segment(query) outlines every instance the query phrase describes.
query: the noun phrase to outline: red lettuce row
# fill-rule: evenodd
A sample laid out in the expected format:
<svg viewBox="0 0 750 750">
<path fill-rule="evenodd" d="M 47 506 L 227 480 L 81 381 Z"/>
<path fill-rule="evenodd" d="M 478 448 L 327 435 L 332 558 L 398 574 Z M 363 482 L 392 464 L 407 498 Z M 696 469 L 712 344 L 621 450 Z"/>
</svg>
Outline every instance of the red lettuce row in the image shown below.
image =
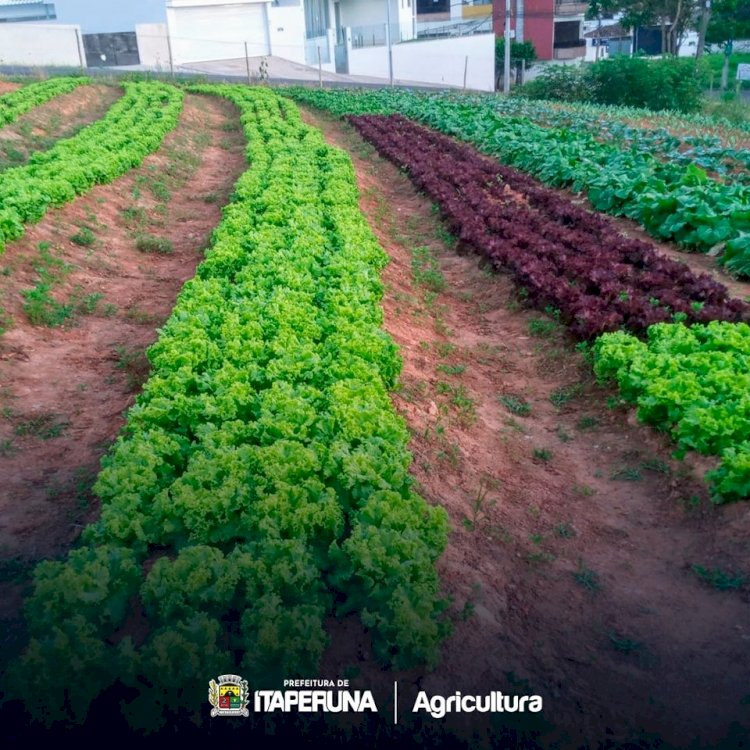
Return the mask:
<svg viewBox="0 0 750 750">
<path fill-rule="evenodd" d="M 712 320 L 737 321 L 748 318 L 750 308 L 741 301 L 730 298 L 726 288 L 706 274 L 695 274 L 685 265 L 664 257 L 649 243 L 623 236 L 609 219 L 586 210 L 529 177 L 477 153 L 474 149 L 398 115 L 386 116 L 348 117 L 357 130 L 385 157 L 407 171 L 414 183 L 438 204 L 450 228 L 462 242 L 487 258 L 495 268 L 508 269 L 535 305 L 556 307 L 575 335 L 585 339 L 623 328 L 640 333 L 654 323 L 674 321 L 705 322 Z"/>
</svg>

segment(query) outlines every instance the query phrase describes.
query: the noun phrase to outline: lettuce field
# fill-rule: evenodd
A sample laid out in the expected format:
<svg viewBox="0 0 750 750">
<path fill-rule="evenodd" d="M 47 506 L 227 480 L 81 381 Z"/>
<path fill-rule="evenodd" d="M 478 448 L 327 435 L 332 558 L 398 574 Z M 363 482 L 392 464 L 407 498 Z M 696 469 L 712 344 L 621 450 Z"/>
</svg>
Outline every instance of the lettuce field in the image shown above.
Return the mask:
<svg viewBox="0 0 750 750">
<path fill-rule="evenodd" d="M 0 511 L 0 614 L 4 625 L 0 714 L 12 747 L 65 735 L 84 743 L 111 733 L 162 740 L 306 738 L 335 746 L 379 747 L 385 742 L 442 747 L 739 747 L 749 731 L 750 624 L 750 156 L 745 133 L 706 118 L 643 115 L 636 110 L 556 106 L 497 97 L 385 90 L 351 91 L 140 80 L 96 84 L 86 77 L 27 82 L 0 97 Z M 370 717 L 251 715 L 249 719 L 209 719 L 208 680 L 238 674 L 255 690 L 278 689 L 289 679 L 345 678 L 353 689 L 374 691 L 380 713 Z M 542 715 L 420 716 L 409 708 L 417 691 L 542 695 Z M 689 697 L 707 683 L 717 687 L 699 707 Z M 77 122 L 75 131 L 58 137 L 60 119 Z"/>
</svg>

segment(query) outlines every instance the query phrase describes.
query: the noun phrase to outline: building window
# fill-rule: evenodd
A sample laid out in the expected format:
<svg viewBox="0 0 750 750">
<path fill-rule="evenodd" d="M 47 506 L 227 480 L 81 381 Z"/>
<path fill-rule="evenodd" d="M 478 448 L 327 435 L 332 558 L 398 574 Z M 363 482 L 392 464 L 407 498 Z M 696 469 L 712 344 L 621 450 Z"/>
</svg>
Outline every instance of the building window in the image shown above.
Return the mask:
<svg viewBox="0 0 750 750">
<path fill-rule="evenodd" d="M 450 0 L 417 0 L 417 11 L 419 14 L 442 13 L 446 13 L 450 12 Z"/>
<path fill-rule="evenodd" d="M 304 5 L 305 11 L 306 34 L 307 38 L 315 38 L 325 36 L 329 27 L 328 0 L 306 0 Z"/>
</svg>

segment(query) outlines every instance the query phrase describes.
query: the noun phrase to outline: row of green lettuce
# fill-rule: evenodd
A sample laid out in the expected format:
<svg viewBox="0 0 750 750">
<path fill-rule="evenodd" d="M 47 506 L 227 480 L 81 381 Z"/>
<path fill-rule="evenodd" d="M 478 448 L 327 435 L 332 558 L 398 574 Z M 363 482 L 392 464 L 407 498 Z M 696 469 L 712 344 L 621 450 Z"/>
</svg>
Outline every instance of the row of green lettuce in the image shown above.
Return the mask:
<svg viewBox="0 0 750 750">
<path fill-rule="evenodd" d="M 395 344 L 382 329 L 380 272 L 387 259 L 358 208 L 358 196 L 351 159 L 302 122 L 295 105 L 264 88 L 196 86 L 191 91 L 227 97 L 241 109 L 250 168 L 240 179 L 195 278 L 186 284 L 156 343 L 147 351 L 153 370 L 99 476 L 94 490 L 101 499 L 101 519 L 83 532 L 82 545 L 64 561 L 39 564 L 26 611 L 31 641 L 13 668 L 14 690 L 34 717 L 51 722 L 83 722 L 93 700 L 104 691 L 123 696 L 123 710 L 132 726 L 150 728 L 202 712 L 207 678 L 222 673 L 240 673 L 256 687 L 277 686 L 282 678 L 315 674 L 328 641 L 326 619 L 357 613 L 372 637 L 373 651 L 383 664 L 400 668 L 435 663 L 447 627 L 435 564 L 447 540 L 447 515 L 416 495 L 409 473 L 408 430 L 388 397 L 402 367 Z"/>
<path fill-rule="evenodd" d="M 651 153 L 661 159 L 678 163 L 682 166 L 693 164 L 718 175 L 724 180 L 738 180 L 746 184 L 750 182 L 750 150 L 743 146 L 747 139 L 747 132 L 730 127 L 721 130 L 722 136 L 717 135 L 717 123 L 705 117 L 678 115 L 665 116 L 631 108 L 617 108 L 598 105 L 564 104 L 494 96 L 491 100 L 492 109 L 497 115 L 517 118 L 524 117 L 547 127 L 564 128 L 593 134 L 598 141 L 610 143 L 640 152 Z M 481 106 L 487 104 L 487 96 L 470 95 L 463 101 Z"/>
<path fill-rule="evenodd" d="M 449 94 L 422 93 L 388 89 L 353 91 L 289 88 L 286 93 L 297 100 L 339 114 L 402 114 L 469 142 L 506 163 L 531 174 L 550 186 L 571 188 L 574 192 L 585 193 L 594 209 L 637 221 L 655 238 L 674 241 L 687 250 L 720 252 L 720 259 L 734 274 L 750 276 L 750 186 L 729 180 L 724 182 L 710 178 L 705 170 L 695 165 L 663 160 L 646 151 L 623 148 L 616 142 L 600 142 L 594 132 L 541 125 L 526 117 L 508 117 L 495 111 L 495 97 L 466 98 Z"/>
<path fill-rule="evenodd" d="M 158 149 L 166 135 L 176 126 L 182 107 L 183 93 L 174 86 L 156 82 L 124 82 L 125 93 L 109 110 L 103 118 L 81 130 L 73 137 L 59 141 L 49 150 L 33 154 L 27 164 L 0 172 L 0 253 L 4 250 L 6 243 L 19 238 L 24 234 L 26 224 L 38 222 L 50 208 L 64 205 L 96 185 L 109 183 L 140 164 L 145 157 Z"/>
<path fill-rule="evenodd" d="M 60 95 L 71 91 L 80 86 L 91 82 L 89 78 L 83 76 L 54 78 L 28 84 L 19 89 L 0 96 L 0 128 L 13 123 L 17 118 L 36 107 L 47 102 Z"/>
<path fill-rule="evenodd" d="M 715 321 L 707 325 L 661 324 L 649 327 L 647 343 L 626 332 L 605 334 L 596 341 L 594 347 L 595 370 L 601 381 L 617 381 L 624 399 L 637 405 L 639 419 L 670 433 L 676 440 L 680 458 L 689 450 L 720 458 L 719 468 L 706 473 L 713 499 L 717 504 L 750 497 L 750 327 L 744 323 L 728 323 Z M 319 92 L 311 92 L 310 101 L 318 103 Z M 323 103 L 331 101 L 324 91 Z"/>
<path fill-rule="evenodd" d="M 750 498 L 750 326 L 744 323 L 728 323 L 715 321 L 706 325 L 658 324 L 649 327 L 646 342 L 624 332 L 606 333 L 594 343 L 594 369 L 600 380 L 617 382 L 624 400 L 637 405 L 638 419 L 670 433 L 677 444 L 679 457 L 690 451 L 721 458 L 718 468 L 707 473 L 714 501 L 718 503 Z"/>
</svg>

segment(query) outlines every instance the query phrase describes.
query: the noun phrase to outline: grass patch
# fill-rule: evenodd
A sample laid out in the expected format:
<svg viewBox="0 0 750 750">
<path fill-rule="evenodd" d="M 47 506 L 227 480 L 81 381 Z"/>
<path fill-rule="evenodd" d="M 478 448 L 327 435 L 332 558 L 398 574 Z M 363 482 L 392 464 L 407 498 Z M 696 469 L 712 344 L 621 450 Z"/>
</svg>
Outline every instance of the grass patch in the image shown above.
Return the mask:
<svg viewBox="0 0 750 750">
<path fill-rule="evenodd" d="M 614 631 L 609 631 L 607 635 L 612 646 L 615 650 L 621 653 L 626 654 L 632 653 L 643 648 L 643 643 L 620 635 Z"/>
<path fill-rule="evenodd" d="M 425 287 L 431 291 L 437 293 L 444 291 L 447 287 L 447 283 L 439 267 L 439 264 L 429 248 L 425 246 L 416 247 L 411 249 L 412 260 L 411 264 L 412 268 L 412 273 L 415 283 Z"/>
<path fill-rule="evenodd" d="M 531 414 L 532 408 L 530 404 L 521 397 L 511 394 L 502 394 L 499 398 L 500 403 L 506 407 L 512 414 L 519 416 L 527 416 Z"/>
<path fill-rule="evenodd" d="M 52 439 L 61 436 L 69 426 L 69 421 L 65 419 L 60 419 L 59 416 L 53 413 L 44 413 L 27 420 L 19 422 L 15 428 L 15 434 L 19 436 L 30 436 L 45 440 Z"/>
<path fill-rule="evenodd" d="M 4 439 L 0 441 L 0 457 L 8 457 L 15 454 L 17 450 L 11 439 Z"/>
<path fill-rule="evenodd" d="M 141 387 L 148 377 L 150 370 L 150 363 L 143 349 L 132 349 L 122 346 L 117 346 L 115 350 L 117 361 L 117 368 L 125 373 L 129 390 L 136 390 Z"/>
<path fill-rule="evenodd" d="M 24 299 L 23 310 L 32 325 L 38 325 L 50 327 L 62 326 L 74 316 L 75 308 L 73 304 L 57 302 L 51 295 L 52 285 L 48 282 L 39 282 L 35 287 L 22 292 Z"/>
<path fill-rule="evenodd" d="M 566 522 L 555 525 L 552 529 L 555 535 L 561 538 L 565 538 L 565 539 L 574 537 L 576 533 L 574 529 L 570 523 Z"/>
<path fill-rule="evenodd" d="M 640 469 L 636 467 L 623 467 L 613 472 L 610 478 L 613 480 L 632 481 L 639 481 L 643 478 Z"/>
<path fill-rule="evenodd" d="M 129 206 L 121 210 L 122 217 L 125 222 L 130 225 L 135 224 L 139 226 L 145 226 L 148 222 L 148 216 L 145 208 L 138 206 Z"/>
<path fill-rule="evenodd" d="M 171 193 L 166 184 L 160 180 L 155 180 L 148 185 L 149 189 L 155 199 L 164 203 L 168 202 L 171 198 Z"/>
<path fill-rule="evenodd" d="M 150 254 L 158 254 L 167 255 L 175 253 L 173 244 L 169 239 L 145 233 L 140 233 L 136 239 L 136 247 L 139 251 Z"/>
<path fill-rule="evenodd" d="M 455 442 L 448 442 L 437 454 L 437 459 L 451 466 L 454 470 L 458 469 L 461 463 L 461 454 L 459 445 Z"/>
<path fill-rule="evenodd" d="M 595 489 L 587 485 L 582 485 L 574 484 L 573 489 L 573 493 L 586 497 L 592 496 L 596 493 Z"/>
<path fill-rule="evenodd" d="M 436 342 L 434 346 L 435 350 L 440 357 L 445 358 L 453 355 L 457 350 L 456 345 L 449 342 L 441 342 Z"/>
<path fill-rule="evenodd" d="M 690 568 L 701 580 L 716 589 L 722 591 L 741 589 L 745 584 L 747 579 L 744 575 L 734 574 L 726 571 L 720 568 L 708 568 L 695 564 Z"/>
<path fill-rule="evenodd" d="M 0 336 L 13 325 L 13 317 L 0 305 Z"/>
<path fill-rule="evenodd" d="M 564 443 L 571 441 L 573 439 L 571 435 L 559 424 L 556 429 L 556 434 L 559 440 Z"/>
<path fill-rule="evenodd" d="M 477 492 L 471 500 L 471 516 L 465 516 L 462 522 L 464 527 L 471 531 L 475 530 L 481 525 L 486 525 L 489 520 L 489 511 L 496 505 L 497 500 L 493 498 L 488 498 L 488 494 L 491 489 L 497 489 L 498 485 L 497 481 L 483 477 L 480 482 Z"/>
<path fill-rule="evenodd" d="M 96 240 L 96 237 L 93 231 L 87 226 L 83 226 L 74 234 L 70 236 L 70 240 L 75 244 L 81 246 L 90 246 L 94 244 Z"/>
<path fill-rule="evenodd" d="M 125 312 L 125 318 L 128 320 L 137 324 L 146 325 L 150 325 L 159 321 L 159 316 L 141 308 L 137 304 L 128 308 Z"/>
<path fill-rule="evenodd" d="M 551 450 L 544 448 L 534 448 L 533 455 L 534 459 L 538 460 L 545 463 L 551 461 L 553 457 L 553 453 Z"/>
<path fill-rule="evenodd" d="M 530 335 L 542 338 L 549 338 L 553 336 L 559 327 L 558 323 L 555 321 L 544 319 L 533 319 L 528 324 L 528 331 Z"/>
<path fill-rule="evenodd" d="M 462 364 L 453 365 L 447 364 L 439 364 L 436 369 L 440 372 L 450 375 L 459 375 L 464 373 L 466 369 L 466 366 Z"/>
<path fill-rule="evenodd" d="M 80 298 L 77 303 L 75 310 L 78 314 L 90 315 L 95 313 L 99 303 L 103 297 L 103 293 L 91 293 Z"/>
<path fill-rule="evenodd" d="M 641 463 L 641 469 L 666 475 L 671 474 L 671 469 L 667 463 L 659 459 L 650 459 Z"/>
<path fill-rule="evenodd" d="M 594 429 L 599 425 L 599 421 L 597 417 L 593 416 L 584 416 L 579 419 L 576 425 L 577 429 L 582 431 Z"/>
<path fill-rule="evenodd" d="M 570 385 L 563 386 L 552 392 L 549 397 L 549 401 L 558 409 L 568 404 L 580 395 L 583 389 L 582 384 L 578 383 Z"/>
<path fill-rule="evenodd" d="M 573 574 L 574 580 L 583 588 L 593 593 L 599 591 L 601 587 L 600 579 L 597 572 L 589 568 L 580 560 L 578 569 Z"/>
</svg>

